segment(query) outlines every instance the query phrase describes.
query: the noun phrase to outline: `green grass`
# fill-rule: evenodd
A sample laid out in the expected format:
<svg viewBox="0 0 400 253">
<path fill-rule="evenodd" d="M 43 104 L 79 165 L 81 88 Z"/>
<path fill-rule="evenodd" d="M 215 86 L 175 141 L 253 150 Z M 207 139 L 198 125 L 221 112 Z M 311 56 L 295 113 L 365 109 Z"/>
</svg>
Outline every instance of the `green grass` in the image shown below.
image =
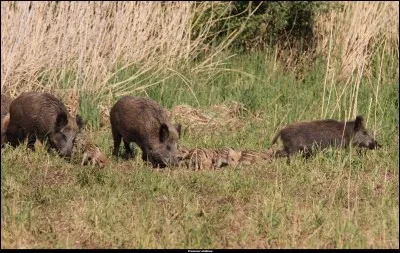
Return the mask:
<svg viewBox="0 0 400 253">
<path fill-rule="evenodd" d="M 40 148 L 34 153 L 21 146 L 15 149 L 7 148 L 1 151 L 1 248 L 399 248 L 398 95 L 398 76 L 394 75 L 395 66 L 382 75 L 377 105 L 373 96 L 378 75 L 363 79 L 359 94 L 358 113 L 369 119 L 367 127 L 372 129 L 375 118 L 373 111 L 377 110 L 376 124 L 377 138 L 383 147 L 360 155 L 354 150 L 326 150 L 306 161 L 298 156 L 288 165 L 285 159 L 278 159 L 267 165 L 223 169 L 218 171 L 191 171 L 184 169 L 153 170 L 142 162 L 139 155 L 130 161 L 112 158 L 110 164 L 103 169 L 79 166 L 79 158 L 70 163 Z M 192 73 L 189 68 L 180 72 L 188 80 L 196 94 L 195 98 L 182 78 L 175 76 L 147 89 L 145 93 L 168 109 L 183 103 L 209 111 L 213 105 L 238 101 L 247 109 L 239 116 L 243 126 L 237 129 L 222 128 L 217 131 L 204 131 L 199 134 L 186 133 L 179 142 L 186 146 L 222 147 L 229 146 L 239 149 L 264 149 L 270 147 L 273 136 L 282 125 L 300 120 L 320 119 L 325 68 L 324 61 L 318 61 L 302 80 L 296 80 L 294 73 L 272 71 L 273 64 L 264 61 L 264 54 L 237 55 L 226 66 L 251 75 L 235 72 Z M 89 95 L 82 99 L 79 108 L 86 121 L 95 126 L 91 130 L 96 142 L 111 157 L 112 138 L 109 124 L 101 126 L 96 104 Z M 350 95 L 340 101 L 342 119 L 351 102 Z M 119 82 L 128 78 L 136 71 L 132 69 L 118 74 Z M 328 112 L 334 112 L 333 118 L 339 118 L 339 111 L 332 111 L 336 98 L 332 95 Z M 162 76 L 153 76 L 143 82 L 162 80 Z M 145 95 L 139 91 L 131 95 Z M 369 110 L 371 97 L 373 101 Z"/>
</svg>

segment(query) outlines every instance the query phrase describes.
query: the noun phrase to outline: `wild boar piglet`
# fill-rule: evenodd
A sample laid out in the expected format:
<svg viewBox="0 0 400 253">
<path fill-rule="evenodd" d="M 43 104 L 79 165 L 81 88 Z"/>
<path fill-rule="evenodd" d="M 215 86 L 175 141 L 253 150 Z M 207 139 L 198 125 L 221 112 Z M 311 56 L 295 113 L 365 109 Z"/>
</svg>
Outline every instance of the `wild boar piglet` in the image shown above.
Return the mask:
<svg viewBox="0 0 400 253">
<path fill-rule="evenodd" d="M 87 164 L 89 160 L 90 162 L 91 160 L 93 168 L 97 163 L 100 167 L 104 167 L 108 162 L 108 159 L 106 155 L 102 152 L 98 145 L 95 144 L 91 139 L 86 136 L 79 138 L 78 139 L 78 145 L 77 145 L 83 155 L 83 156 L 81 164 L 82 166 Z"/>
<path fill-rule="evenodd" d="M 234 149 L 230 147 L 226 147 L 215 151 L 217 155 L 215 159 L 215 166 L 216 168 L 220 168 L 225 166 L 236 167 L 239 163 L 240 159 L 242 155 L 242 152 Z"/>
<path fill-rule="evenodd" d="M 272 152 L 273 151 L 269 149 L 269 150 L 262 152 L 250 150 L 246 150 L 242 151 L 242 154 L 240 160 L 239 159 L 239 164 L 247 166 L 256 164 L 261 163 L 265 163 L 271 160 Z"/>
<path fill-rule="evenodd" d="M 226 166 L 230 166 L 234 167 L 238 165 L 241 154 L 242 153 L 231 148 L 214 149 L 206 148 L 194 148 L 196 149 L 191 149 L 184 159 L 185 163 L 187 167 L 195 170 L 206 169 L 216 169 L 221 168 Z"/>
<path fill-rule="evenodd" d="M 198 170 L 209 169 L 214 169 L 215 167 L 215 158 L 217 155 L 216 151 L 212 149 L 202 148 L 195 148 L 190 150 L 188 155 L 185 158 L 185 163 L 188 169 Z"/>
</svg>

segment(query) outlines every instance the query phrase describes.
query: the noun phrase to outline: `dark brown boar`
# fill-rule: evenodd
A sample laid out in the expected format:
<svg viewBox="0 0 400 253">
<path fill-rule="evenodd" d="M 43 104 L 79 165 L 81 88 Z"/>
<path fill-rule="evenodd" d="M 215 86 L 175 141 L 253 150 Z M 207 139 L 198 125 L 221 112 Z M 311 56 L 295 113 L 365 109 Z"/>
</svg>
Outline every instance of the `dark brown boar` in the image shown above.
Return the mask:
<svg viewBox="0 0 400 253">
<path fill-rule="evenodd" d="M 53 148 L 63 157 L 69 158 L 71 156 L 75 140 L 79 131 L 82 126 L 82 120 L 80 116 L 73 118 L 68 112 L 64 104 L 58 99 L 49 93 L 35 92 L 25 92 L 11 102 L 10 109 L 10 122 L 6 131 L 7 139 L 10 143 L 14 147 L 20 144 L 25 138 L 28 138 L 28 147 L 34 150 L 34 144 L 37 138 L 43 143 L 47 143 L 49 148 Z"/>
<path fill-rule="evenodd" d="M 284 149 L 276 152 L 275 156 L 289 156 L 295 153 L 302 151 L 305 157 L 309 157 L 311 154 L 313 145 L 316 145 L 316 148 L 323 149 L 331 146 L 334 147 L 346 147 L 350 144 L 357 147 L 372 149 L 375 149 L 380 146 L 374 139 L 369 132 L 365 129 L 362 116 L 357 116 L 355 121 L 340 122 L 335 120 L 330 119 L 305 122 L 301 122 L 289 125 L 282 129 L 273 139 L 272 144 L 274 144 L 280 136 L 283 143 Z"/>
<path fill-rule="evenodd" d="M 168 120 L 166 112 L 162 109 L 160 105 L 154 101 L 146 98 L 129 96 L 124 96 L 113 106 L 110 112 L 110 119 L 114 144 L 113 156 L 118 156 L 119 147 L 122 139 L 124 143 L 126 153 L 125 156 L 127 158 L 132 157 L 133 153 L 130 147 L 131 142 L 136 143 L 141 149 L 143 154 L 142 159 L 149 162 L 154 166 L 164 167 L 169 164 L 174 165 L 178 165 L 177 150 L 177 146 L 181 131 L 181 127 L 180 123 L 177 127 L 171 125 Z"/>
</svg>

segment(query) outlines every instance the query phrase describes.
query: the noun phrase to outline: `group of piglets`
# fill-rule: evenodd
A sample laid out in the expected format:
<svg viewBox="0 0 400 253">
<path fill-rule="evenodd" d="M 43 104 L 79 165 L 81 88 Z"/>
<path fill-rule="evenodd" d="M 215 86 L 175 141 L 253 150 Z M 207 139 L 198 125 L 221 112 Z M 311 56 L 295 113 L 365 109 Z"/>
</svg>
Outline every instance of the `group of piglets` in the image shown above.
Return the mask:
<svg viewBox="0 0 400 253">
<path fill-rule="evenodd" d="M 113 156 L 119 156 L 120 141 L 123 141 L 125 149 L 124 158 L 128 159 L 134 156 L 134 152 L 130 146 L 131 141 L 136 143 L 142 151 L 142 159 L 150 163 L 155 167 L 177 166 L 182 164 L 197 169 L 204 167 L 215 168 L 226 166 L 248 165 L 261 161 L 267 161 L 274 157 L 289 157 L 300 152 L 306 157 L 310 156 L 314 147 L 321 149 L 329 147 L 346 147 L 350 145 L 363 148 L 374 149 L 380 146 L 365 128 L 363 118 L 358 115 L 354 121 L 340 122 L 332 119 L 296 123 L 285 127 L 274 137 L 273 145 L 280 136 L 284 149 L 274 152 L 270 149 L 262 152 L 250 151 L 238 151 L 228 147 L 220 150 L 201 149 L 203 148 L 190 149 L 178 146 L 179 139 L 181 135 L 181 124 L 171 125 L 166 112 L 158 103 L 150 99 L 140 97 L 124 96 L 117 101 L 110 111 L 110 121 L 114 143 Z M 49 151 L 54 149 L 60 156 L 70 159 L 74 148 L 80 142 L 83 154 L 82 165 L 84 165 L 91 159 L 93 166 L 97 163 L 101 166 L 107 165 L 108 159 L 96 144 L 87 138 L 81 137 L 80 131 L 83 126 L 83 119 L 78 115 L 73 117 L 62 102 L 51 94 L 43 92 L 24 92 L 13 100 L 9 95 L 1 94 L 1 148 L 6 144 L 16 147 L 27 140 L 27 147 L 33 150 L 36 140 L 46 144 Z"/>
</svg>

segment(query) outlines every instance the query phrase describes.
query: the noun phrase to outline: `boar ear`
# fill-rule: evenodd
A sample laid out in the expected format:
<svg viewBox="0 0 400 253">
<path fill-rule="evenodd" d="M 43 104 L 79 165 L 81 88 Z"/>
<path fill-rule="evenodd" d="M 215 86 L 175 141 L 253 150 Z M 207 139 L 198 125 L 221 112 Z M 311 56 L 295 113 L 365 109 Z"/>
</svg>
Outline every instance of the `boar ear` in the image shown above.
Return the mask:
<svg viewBox="0 0 400 253">
<path fill-rule="evenodd" d="M 79 128 L 80 129 L 81 129 L 83 125 L 83 121 L 82 117 L 78 114 L 76 117 L 76 122 Z"/>
<path fill-rule="evenodd" d="M 3 120 L 1 127 L 2 134 L 3 133 L 5 133 L 7 129 L 10 122 L 10 116 L 8 113 Z"/>
<path fill-rule="evenodd" d="M 162 124 L 160 128 L 159 136 L 160 142 L 163 142 L 168 139 L 169 135 L 169 130 L 167 125 L 166 124 Z"/>
<path fill-rule="evenodd" d="M 357 131 L 361 129 L 363 125 L 363 122 L 364 120 L 362 116 L 357 116 L 355 122 L 354 126 L 354 130 Z"/>
<path fill-rule="evenodd" d="M 182 127 L 180 123 L 179 123 L 175 125 L 175 127 L 178 133 L 178 137 L 180 138 L 181 137 Z"/>
<path fill-rule="evenodd" d="M 64 111 L 59 111 L 57 115 L 55 128 L 56 128 L 57 132 L 58 131 L 63 127 L 68 124 L 68 120 L 67 115 Z"/>
</svg>

